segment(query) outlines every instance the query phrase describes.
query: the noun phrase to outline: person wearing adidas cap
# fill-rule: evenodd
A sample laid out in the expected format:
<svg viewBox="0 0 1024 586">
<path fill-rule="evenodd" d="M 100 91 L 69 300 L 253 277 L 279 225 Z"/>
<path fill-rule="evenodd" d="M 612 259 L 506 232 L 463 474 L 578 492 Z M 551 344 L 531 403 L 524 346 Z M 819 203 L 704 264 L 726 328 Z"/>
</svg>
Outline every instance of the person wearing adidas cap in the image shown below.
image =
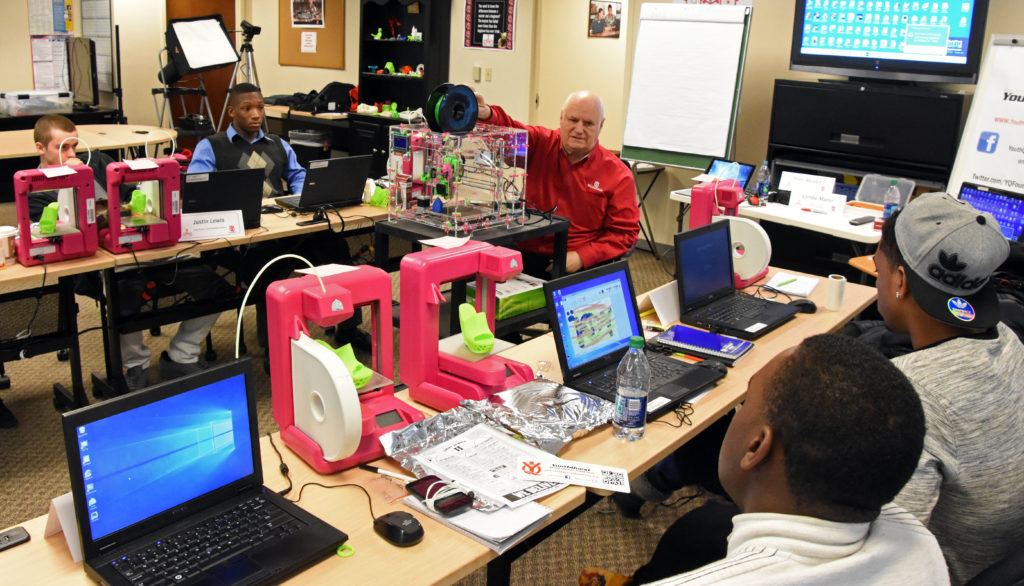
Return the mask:
<svg viewBox="0 0 1024 586">
<path fill-rule="evenodd" d="M 927 430 L 923 452 L 915 473 L 894 502 L 917 516 L 936 536 L 946 558 L 953 584 L 963 583 L 1005 556 L 1024 534 L 1024 344 L 1001 322 L 998 299 L 990 276 L 1009 255 L 1009 247 L 994 218 L 945 193 L 929 193 L 912 201 L 885 222 L 875 259 L 878 275 L 878 309 L 890 330 L 909 333 L 914 352 L 892 359 L 915 386 L 925 411 Z"/>
</svg>

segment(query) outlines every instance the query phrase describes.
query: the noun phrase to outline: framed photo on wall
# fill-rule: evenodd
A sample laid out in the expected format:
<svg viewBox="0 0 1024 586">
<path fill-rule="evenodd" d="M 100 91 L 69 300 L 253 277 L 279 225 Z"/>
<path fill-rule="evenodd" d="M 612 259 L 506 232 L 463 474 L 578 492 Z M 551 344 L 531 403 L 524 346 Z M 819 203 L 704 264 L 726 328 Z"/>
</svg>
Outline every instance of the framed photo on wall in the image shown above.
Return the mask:
<svg viewBox="0 0 1024 586">
<path fill-rule="evenodd" d="M 590 4 L 590 8 L 588 18 L 588 37 L 619 38 L 621 19 L 621 2 L 609 2 L 605 0 L 589 0 Z"/>
</svg>

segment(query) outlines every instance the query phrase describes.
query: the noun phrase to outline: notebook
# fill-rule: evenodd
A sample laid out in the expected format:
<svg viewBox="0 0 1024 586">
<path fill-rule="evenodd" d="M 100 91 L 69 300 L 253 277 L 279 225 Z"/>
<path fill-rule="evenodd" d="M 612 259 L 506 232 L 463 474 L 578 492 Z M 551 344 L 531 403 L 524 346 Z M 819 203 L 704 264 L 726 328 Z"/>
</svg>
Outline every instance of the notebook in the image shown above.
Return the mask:
<svg viewBox="0 0 1024 586">
<path fill-rule="evenodd" d="M 654 341 L 671 349 L 702 358 L 710 358 L 718 360 L 731 367 L 746 355 L 755 345 L 751 342 L 684 326 L 675 325 L 656 337 Z"/>
<path fill-rule="evenodd" d="M 278 204 L 285 207 L 303 210 L 308 210 L 326 206 L 332 206 L 337 208 L 357 205 L 361 205 L 365 182 L 368 177 L 373 158 L 372 154 L 323 160 L 311 161 L 305 179 L 302 191 L 299 195 L 284 196 L 274 199 Z"/>
<path fill-rule="evenodd" d="M 641 323 L 627 261 L 619 261 L 544 283 L 544 291 L 564 384 L 574 389 L 614 402 L 616 387 L 616 368 L 628 349 L 629 337 L 642 334 Z M 723 378 L 725 373 L 711 364 L 692 365 L 655 352 L 645 352 L 652 369 L 651 389 L 648 404 L 648 421 L 654 419 Z"/>
<path fill-rule="evenodd" d="M 228 211 L 237 209 L 242 211 L 244 229 L 260 228 L 264 173 L 263 169 L 237 169 L 210 172 L 185 174 L 182 184 L 182 212 L 187 213 Z"/>
<path fill-rule="evenodd" d="M 789 320 L 799 311 L 797 307 L 754 297 L 735 290 L 731 240 L 728 221 L 716 221 L 704 226 L 675 234 L 676 272 L 680 305 L 680 321 L 685 324 L 694 325 L 744 339 L 757 339 Z"/>
<path fill-rule="evenodd" d="M 241 359 L 62 415 L 62 419 L 75 511 L 80 530 L 86 573 L 103 584 L 148 584 L 164 577 L 170 582 L 230 584 L 275 582 L 333 553 L 348 536 L 263 486 L 251 359 Z M 220 545 L 206 543 L 209 534 L 234 525 L 234 534 Z"/>
<path fill-rule="evenodd" d="M 1024 194 L 1009 191 L 965 182 L 961 186 L 959 199 L 966 201 L 979 211 L 991 213 L 997 221 L 1004 236 L 1012 242 L 1020 242 L 1024 233 Z"/>
</svg>

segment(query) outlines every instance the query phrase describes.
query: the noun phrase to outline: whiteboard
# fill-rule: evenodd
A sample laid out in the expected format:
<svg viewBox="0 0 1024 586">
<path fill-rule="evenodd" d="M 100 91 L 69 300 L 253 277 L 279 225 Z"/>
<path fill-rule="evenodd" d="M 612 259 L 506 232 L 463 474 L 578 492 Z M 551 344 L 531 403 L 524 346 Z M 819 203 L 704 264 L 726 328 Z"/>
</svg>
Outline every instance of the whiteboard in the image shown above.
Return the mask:
<svg viewBox="0 0 1024 586">
<path fill-rule="evenodd" d="M 947 189 L 955 197 L 964 181 L 986 186 L 1024 193 L 1024 90 L 1024 36 L 1010 35 L 993 35 L 984 56 L 975 92 Z"/>
<path fill-rule="evenodd" d="M 669 165 L 704 168 L 712 158 L 728 158 L 732 151 L 733 133 L 738 110 L 750 10 L 748 6 L 672 4 L 644 3 L 641 10 L 623 138 L 623 158 Z"/>
</svg>

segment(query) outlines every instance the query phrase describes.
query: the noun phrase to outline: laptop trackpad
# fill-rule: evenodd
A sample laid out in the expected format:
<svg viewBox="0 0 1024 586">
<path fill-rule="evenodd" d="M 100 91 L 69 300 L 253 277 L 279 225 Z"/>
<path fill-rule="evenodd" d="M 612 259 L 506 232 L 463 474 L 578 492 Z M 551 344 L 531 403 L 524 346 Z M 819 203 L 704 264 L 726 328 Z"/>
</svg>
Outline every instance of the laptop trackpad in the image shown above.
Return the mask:
<svg viewBox="0 0 1024 586">
<path fill-rule="evenodd" d="M 265 569 L 243 554 L 239 554 L 207 570 L 207 576 L 198 583 L 200 584 L 214 586 L 225 584 L 247 584 L 254 583 L 266 577 L 268 573 Z"/>
</svg>

